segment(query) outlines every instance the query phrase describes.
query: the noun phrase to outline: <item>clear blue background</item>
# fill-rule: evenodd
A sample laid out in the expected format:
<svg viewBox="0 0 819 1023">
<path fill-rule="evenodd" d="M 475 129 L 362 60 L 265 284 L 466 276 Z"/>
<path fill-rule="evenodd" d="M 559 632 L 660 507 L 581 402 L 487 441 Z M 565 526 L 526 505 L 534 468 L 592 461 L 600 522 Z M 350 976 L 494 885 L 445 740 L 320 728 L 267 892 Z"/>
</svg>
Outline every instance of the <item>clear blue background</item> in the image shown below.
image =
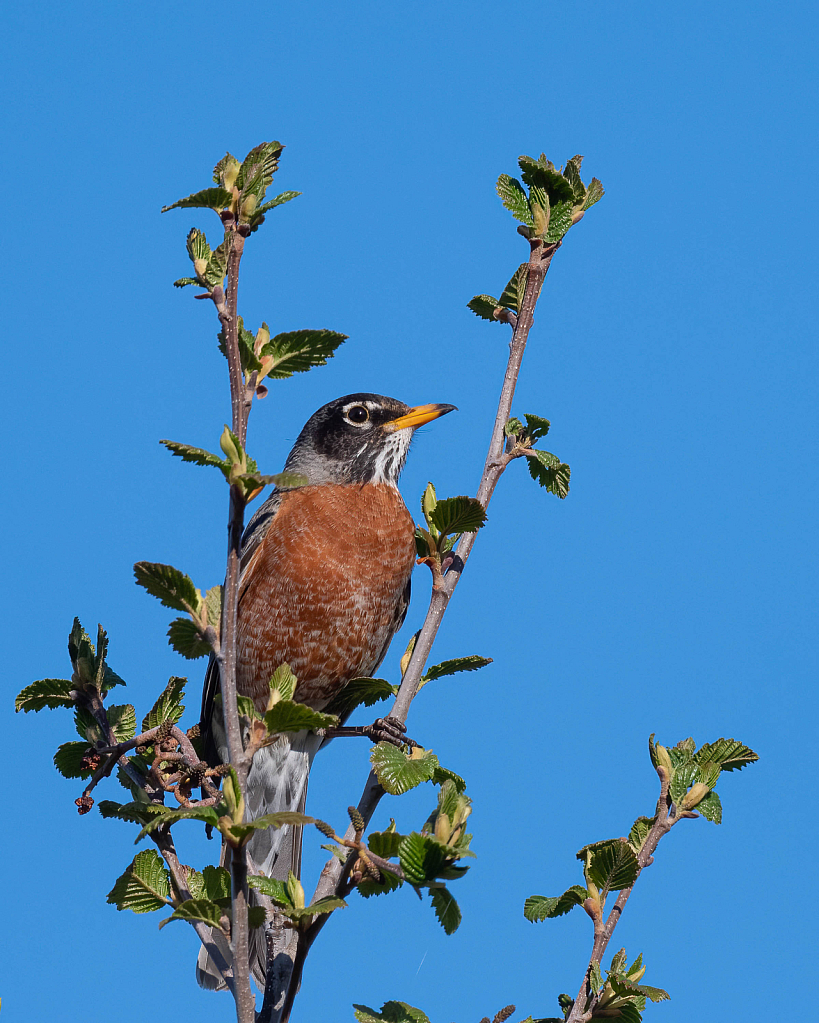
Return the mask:
<svg viewBox="0 0 819 1023">
<path fill-rule="evenodd" d="M 423 1008 L 435 1023 L 472 1023 L 514 1001 L 520 1018 L 555 1014 L 559 991 L 576 993 L 590 948 L 590 922 L 581 912 L 533 927 L 521 915 L 527 894 L 556 894 L 581 878 L 573 854 L 584 843 L 621 834 L 656 802 L 656 781 L 645 750 L 650 731 L 666 742 L 736 736 L 760 752 L 761 763 L 720 783 L 725 823 L 685 822 L 670 835 L 636 889 L 611 947 L 647 955 L 647 981 L 669 989 L 673 1001 L 647 1010 L 646 1020 L 766 1019 L 803 987 L 814 940 L 806 886 L 814 834 L 816 525 L 816 7 L 809 3 L 496 3 L 332 4 L 31 3 L 6 6 L 2 26 L 6 286 L 4 296 L 6 696 L 2 704 L 5 920 L 0 986 L 5 1020 L 137 1019 L 149 1003 L 177 1022 L 233 1018 L 230 1000 L 194 986 L 195 934 L 182 924 L 156 932 L 158 917 L 118 913 L 104 898 L 134 853 L 131 826 L 75 813 L 80 785 L 56 777 L 50 755 L 74 732 L 66 711 L 14 716 L 11 698 L 30 680 L 67 673 L 66 638 L 73 616 L 110 630 L 112 659 L 141 715 L 172 673 L 191 675 L 190 724 L 195 718 L 203 662 L 184 663 L 164 643 L 169 613 L 132 583 L 131 566 L 139 558 L 179 564 L 204 588 L 223 578 L 226 494 L 218 476 L 174 461 L 156 442 L 162 436 L 213 448 L 229 411 L 212 307 L 170 286 L 188 271 L 184 235 L 195 224 L 217 234 L 213 214 L 158 209 L 207 183 L 215 161 L 274 137 L 288 144 L 273 190 L 298 189 L 304 196 L 274 213 L 248 246 L 239 296 L 246 321 L 280 330 L 330 326 L 351 338 L 328 367 L 280 384 L 252 412 L 250 447 L 266 471 L 277 472 L 303 421 L 323 402 L 350 391 L 375 390 L 415 403 L 447 401 L 461 409 L 418 435 L 402 485 L 411 509 L 429 478 L 443 494 L 475 492 L 504 365 L 508 328 L 478 321 L 464 306 L 473 293 L 498 293 L 527 250 L 493 190 L 499 172 L 514 173 L 518 154 L 586 155 L 584 175 L 601 177 L 608 194 L 567 238 L 548 275 L 514 408 L 551 418 L 549 446 L 573 466 L 572 492 L 564 503 L 540 492 L 519 463 L 505 476 L 435 648 L 435 660 L 474 652 L 495 658 L 490 668 L 430 685 L 414 704 L 410 731 L 470 782 L 477 862 L 457 888 L 465 923 L 449 939 L 410 890 L 335 915 L 309 960 L 294 1020 L 352 1020 L 351 1003 L 401 999 Z M 311 785 L 311 810 L 341 826 L 367 775 L 367 743 L 349 740 L 321 755 Z M 432 788 L 383 802 L 375 823 L 418 827 L 435 800 Z M 393 680 L 406 639 L 423 618 L 430 580 L 419 570 L 408 624 L 382 668 Z M 199 864 L 218 850 L 180 827 L 181 854 Z M 315 841 L 305 857 L 308 880 L 324 861 Z"/>
</svg>

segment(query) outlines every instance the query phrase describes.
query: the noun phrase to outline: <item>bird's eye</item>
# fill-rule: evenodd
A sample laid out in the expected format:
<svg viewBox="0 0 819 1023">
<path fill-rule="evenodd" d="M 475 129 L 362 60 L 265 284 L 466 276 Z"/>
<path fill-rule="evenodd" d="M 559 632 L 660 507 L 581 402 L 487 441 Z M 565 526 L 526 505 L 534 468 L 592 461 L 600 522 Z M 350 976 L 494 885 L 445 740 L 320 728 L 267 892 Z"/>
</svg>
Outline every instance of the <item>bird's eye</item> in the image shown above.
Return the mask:
<svg viewBox="0 0 819 1023">
<path fill-rule="evenodd" d="M 365 406 L 357 405 L 349 409 L 347 413 L 347 417 L 349 421 L 355 424 L 362 424 L 369 419 L 369 412 Z"/>
</svg>

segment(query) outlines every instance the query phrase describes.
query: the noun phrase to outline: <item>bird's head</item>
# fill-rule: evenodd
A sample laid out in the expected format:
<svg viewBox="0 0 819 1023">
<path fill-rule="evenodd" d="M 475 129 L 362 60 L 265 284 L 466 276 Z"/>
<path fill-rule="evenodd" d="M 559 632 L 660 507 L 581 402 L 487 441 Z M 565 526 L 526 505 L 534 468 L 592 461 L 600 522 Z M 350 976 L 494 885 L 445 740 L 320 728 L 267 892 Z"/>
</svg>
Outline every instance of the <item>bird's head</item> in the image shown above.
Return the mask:
<svg viewBox="0 0 819 1023">
<path fill-rule="evenodd" d="M 433 404 L 411 407 L 393 398 L 371 393 L 358 393 L 341 397 L 323 406 L 305 424 L 286 462 L 285 471 L 304 475 L 310 484 L 327 483 L 383 483 L 395 486 L 403 468 L 414 431 L 419 427 L 455 409 L 451 404 Z"/>
</svg>

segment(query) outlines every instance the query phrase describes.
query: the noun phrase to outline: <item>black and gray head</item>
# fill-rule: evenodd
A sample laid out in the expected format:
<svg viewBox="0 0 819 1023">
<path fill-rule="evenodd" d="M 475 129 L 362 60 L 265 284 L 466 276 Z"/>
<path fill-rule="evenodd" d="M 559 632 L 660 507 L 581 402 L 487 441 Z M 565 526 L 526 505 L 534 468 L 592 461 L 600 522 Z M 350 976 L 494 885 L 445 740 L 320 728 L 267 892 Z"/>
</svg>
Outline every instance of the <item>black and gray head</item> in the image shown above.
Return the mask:
<svg viewBox="0 0 819 1023">
<path fill-rule="evenodd" d="M 447 404 L 434 404 L 411 407 L 393 398 L 371 393 L 356 393 L 339 398 L 323 406 L 306 423 L 286 461 L 285 471 L 304 475 L 310 484 L 327 483 L 383 483 L 395 486 L 404 465 L 413 433 L 420 426 L 454 410 L 455 406 Z"/>
</svg>

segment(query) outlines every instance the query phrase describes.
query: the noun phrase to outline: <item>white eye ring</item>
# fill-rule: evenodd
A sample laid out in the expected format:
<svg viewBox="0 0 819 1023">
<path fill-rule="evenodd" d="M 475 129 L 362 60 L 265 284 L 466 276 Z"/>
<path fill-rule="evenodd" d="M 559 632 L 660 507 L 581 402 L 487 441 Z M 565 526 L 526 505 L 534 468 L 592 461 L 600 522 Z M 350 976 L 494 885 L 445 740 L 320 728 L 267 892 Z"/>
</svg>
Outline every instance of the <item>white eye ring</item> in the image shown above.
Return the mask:
<svg viewBox="0 0 819 1023">
<path fill-rule="evenodd" d="M 356 426 L 362 426 L 370 420 L 370 412 L 363 404 L 355 404 L 345 411 L 345 418 L 352 424 Z"/>
</svg>

